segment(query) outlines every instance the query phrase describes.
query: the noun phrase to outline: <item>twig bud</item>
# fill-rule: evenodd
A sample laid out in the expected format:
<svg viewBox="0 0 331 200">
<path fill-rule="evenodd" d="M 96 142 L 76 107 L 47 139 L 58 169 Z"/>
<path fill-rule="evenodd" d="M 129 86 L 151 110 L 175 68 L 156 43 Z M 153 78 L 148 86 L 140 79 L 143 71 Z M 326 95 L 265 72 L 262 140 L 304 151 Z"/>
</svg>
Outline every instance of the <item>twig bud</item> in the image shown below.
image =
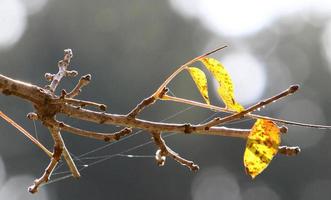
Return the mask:
<svg viewBox="0 0 331 200">
<path fill-rule="evenodd" d="M 27 114 L 27 118 L 31 120 L 38 120 L 38 115 L 36 114 L 37 113 L 31 112 Z"/>
</svg>

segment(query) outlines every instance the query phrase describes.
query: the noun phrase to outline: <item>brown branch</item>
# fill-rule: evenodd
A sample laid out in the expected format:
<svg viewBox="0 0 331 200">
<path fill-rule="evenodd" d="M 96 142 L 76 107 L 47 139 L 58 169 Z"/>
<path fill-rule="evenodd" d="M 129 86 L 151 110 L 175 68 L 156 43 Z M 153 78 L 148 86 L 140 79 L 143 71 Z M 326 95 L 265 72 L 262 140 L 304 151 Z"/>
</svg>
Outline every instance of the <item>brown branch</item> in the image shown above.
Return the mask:
<svg viewBox="0 0 331 200">
<path fill-rule="evenodd" d="M 244 117 L 255 119 L 263 119 L 285 124 L 290 125 L 304 127 L 308 128 L 325 129 L 331 129 L 331 126 L 326 125 L 314 124 L 303 123 L 286 120 L 271 117 L 247 113 Z M 163 99 L 162 100 L 178 102 L 178 103 L 182 103 L 199 107 L 209 109 L 216 112 L 236 113 L 237 112 L 228 109 L 216 106 L 198 102 L 182 98 L 172 96 L 164 95 Z"/>
<path fill-rule="evenodd" d="M 103 123 L 111 125 L 142 129 L 148 131 L 174 132 L 179 133 L 185 133 L 185 124 L 176 124 L 156 122 L 138 119 L 131 119 L 124 115 L 120 115 L 101 112 L 97 112 L 89 110 L 83 108 L 79 109 L 75 106 L 63 104 L 60 105 L 56 103 L 54 97 L 47 92 L 43 88 L 12 79 L 2 75 L 0 75 L 0 92 L 10 95 L 16 96 L 32 103 L 36 108 L 39 116 L 39 120 L 43 120 L 43 115 L 51 113 L 53 115 L 61 113 L 75 118 L 97 123 Z M 246 138 L 250 131 L 246 129 L 234 129 L 222 127 L 213 127 L 208 130 L 198 129 L 193 126 L 191 134 L 213 135 Z M 47 111 L 43 109 L 47 107 Z"/>
<path fill-rule="evenodd" d="M 159 166 L 163 166 L 165 164 L 166 158 L 167 157 L 171 157 L 176 161 L 182 165 L 186 166 L 187 167 L 192 171 L 197 171 L 199 170 L 199 166 L 195 164 L 194 163 L 194 162 L 187 160 L 183 158 L 177 153 L 175 152 L 167 146 L 165 142 L 161 136 L 161 134 L 162 133 L 154 131 L 156 132 L 151 132 L 155 143 L 158 148 L 158 149 L 155 156 L 156 161 Z"/>
<path fill-rule="evenodd" d="M 69 132 L 77 135 L 90 138 L 108 142 L 119 140 L 121 138 L 131 133 L 133 129 L 129 128 L 124 128 L 121 130 L 117 132 L 113 133 L 102 133 L 84 130 L 74 127 L 71 126 L 62 122 L 59 122 L 55 120 L 47 120 L 46 124 L 52 126 L 58 127 L 63 131 Z"/>
<path fill-rule="evenodd" d="M 141 102 L 128 114 L 126 115 L 130 118 L 134 118 L 145 108 L 155 103 L 157 99 L 161 99 L 168 91 L 168 88 L 163 88 L 163 89 L 160 94 L 156 97 L 153 95 L 145 99 Z"/>
<path fill-rule="evenodd" d="M 6 115 L 0 111 L 0 116 L 9 123 L 17 129 L 22 133 L 28 138 L 41 149 L 50 157 L 52 156 L 52 153 L 43 145 L 27 131 Z"/>
<path fill-rule="evenodd" d="M 76 106 L 83 107 L 90 106 L 95 107 L 101 110 L 101 111 L 105 111 L 107 108 L 108 107 L 104 104 L 102 104 L 90 101 L 81 100 L 68 98 L 64 97 L 65 98 L 60 98 L 54 101 L 55 103 L 60 104 L 67 103 Z"/>
<path fill-rule="evenodd" d="M 98 103 L 74 99 L 79 93 L 82 87 L 86 86 L 90 81 L 90 75 L 83 76 L 72 91 L 67 94 L 64 89 L 59 97 L 54 94 L 54 93 L 61 80 L 65 76 L 75 76 L 79 72 L 67 70 L 72 57 L 72 53 L 71 49 L 65 50 L 64 57 L 59 63 L 59 70 L 57 74 L 46 73 L 45 76 L 51 83 L 47 88 L 43 88 L 9 78 L 0 74 L 0 92 L 6 95 L 11 95 L 19 97 L 33 104 L 36 109 L 34 113 L 27 114 L 29 119 L 35 120 L 39 120 L 49 129 L 55 144 L 53 153 L 49 164 L 41 178 L 37 179 L 29 189 L 30 192 L 36 192 L 43 183 L 47 182 L 62 155 L 74 177 L 79 177 L 80 175 L 63 141 L 60 131 L 61 130 L 78 135 L 105 141 L 112 141 L 117 140 L 126 135 L 131 133 L 133 128 L 144 130 L 152 134 L 155 143 L 159 149 L 156 154 L 156 159 L 160 165 L 163 165 L 167 156 L 172 158 L 178 162 L 194 171 L 199 167 L 192 162 L 181 157 L 167 146 L 161 136 L 161 132 L 170 132 L 186 134 L 213 135 L 233 137 L 247 138 L 251 130 L 220 127 L 216 127 L 223 119 L 213 120 L 206 125 L 196 125 L 187 123 L 183 124 L 154 122 L 136 118 L 139 113 L 159 99 L 166 99 L 170 100 L 202 107 L 218 111 L 233 113 L 232 111 L 222 108 L 175 97 L 166 96 L 167 91 L 166 86 L 178 73 L 188 65 L 199 59 L 217 51 L 225 47 L 221 47 L 212 51 L 195 58 L 183 65 L 170 76 L 158 89 L 155 93 L 141 102 L 127 115 L 122 115 L 106 113 L 106 106 Z M 101 133 L 79 129 L 61 122 L 56 121 L 56 114 L 63 114 L 73 118 L 96 123 L 127 127 L 115 133 Z M 242 112 L 224 118 L 228 121 L 244 117 L 267 119 L 277 122 L 308 127 L 326 128 L 331 129 L 331 126 L 325 126 L 299 123 L 257 115 L 249 114 L 254 110 L 271 102 L 296 91 L 297 87 L 293 85 L 287 93 L 282 93 L 253 106 Z M 287 155 L 291 155 L 298 152 L 298 148 L 280 147 L 279 152 Z M 95 106 L 104 112 L 98 112 L 83 108 L 85 106 Z M 287 128 L 282 128 L 282 132 L 286 132 Z"/>
<path fill-rule="evenodd" d="M 181 66 L 166 79 L 159 87 L 153 95 L 156 99 L 162 92 L 162 89 L 163 91 L 174 77 L 175 77 L 183 70 L 189 65 L 190 65 L 200 59 L 212 54 L 221 50 L 227 47 L 227 45 L 224 45 L 206 53 L 196 57 L 191 60 L 187 62 Z"/>
<path fill-rule="evenodd" d="M 90 83 L 91 79 L 91 75 L 89 74 L 86 75 L 81 77 L 79 81 L 73 90 L 67 94 L 66 95 L 65 97 L 68 98 L 73 98 L 77 96 L 81 91 L 82 88 Z"/>
<path fill-rule="evenodd" d="M 62 150 L 59 144 L 55 144 L 54 147 L 53 155 L 51 159 L 49 164 L 45 170 L 43 174 L 40 178 L 35 180 L 33 185 L 31 185 L 28 189 L 29 192 L 31 193 L 35 193 L 37 192 L 39 187 L 44 183 L 48 182 L 49 179 L 53 171 L 57 165 L 60 159 L 62 152 Z"/>
<path fill-rule="evenodd" d="M 185 124 L 165 123 L 159 122 L 155 122 L 139 119 L 135 119 L 129 118 L 125 115 L 119 115 L 102 112 L 98 112 L 89 110 L 83 108 L 79 109 L 76 107 L 69 105 L 62 105 L 59 112 L 71 117 L 83 120 L 100 124 L 106 124 L 120 126 L 124 126 L 136 128 L 145 130 L 149 132 L 157 131 L 164 132 L 171 132 L 188 134 L 215 135 L 233 137 L 246 138 L 248 135 L 250 130 L 244 129 L 238 129 L 222 127 L 212 127 L 208 130 L 205 130 L 201 127 L 197 127 L 197 125 Z"/>
<path fill-rule="evenodd" d="M 53 139 L 55 143 L 55 144 L 59 144 L 62 150 L 62 154 L 73 176 L 73 177 L 78 178 L 80 177 L 80 174 L 69 152 L 66 147 L 60 132 L 60 129 L 57 127 L 49 127 L 50 132 Z"/>
<path fill-rule="evenodd" d="M 301 151 L 299 147 L 297 146 L 293 147 L 283 146 L 279 146 L 279 148 L 278 153 L 281 154 L 288 156 L 294 156 L 298 155 Z"/>
<path fill-rule="evenodd" d="M 206 129 L 209 129 L 210 127 L 218 125 L 223 123 L 227 123 L 241 118 L 245 115 L 254 111 L 258 109 L 276 101 L 282 98 L 294 93 L 294 92 L 298 91 L 299 87 L 298 85 L 293 85 L 289 87 L 289 88 L 282 92 L 276 95 L 262 101 L 238 113 L 233 114 L 229 116 L 222 118 L 217 117 L 206 123 L 201 125 L 203 127 Z"/>
<path fill-rule="evenodd" d="M 50 128 L 49 127 L 50 132 L 55 144 L 54 145 L 54 149 L 52 157 L 49 164 L 40 178 L 35 180 L 33 185 L 31 185 L 28 189 L 29 192 L 33 193 L 37 192 L 39 187 L 43 184 L 47 182 L 52 174 L 52 173 L 54 169 L 58 163 L 61 157 L 61 155 L 63 155 L 68 165 L 70 170 L 72 173 L 74 177 L 80 177 L 80 175 L 70 155 L 70 154 L 66 148 L 58 128 L 54 127 Z"/>
<path fill-rule="evenodd" d="M 71 49 L 68 49 L 64 50 L 64 58 L 58 62 L 58 66 L 59 70 L 57 74 L 53 75 L 49 75 L 49 73 L 45 74 L 45 76 L 48 80 L 51 77 L 52 82 L 51 83 L 47 88 L 48 89 L 52 92 L 54 92 L 62 78 L 67 75 L 67 69 L 70 63 L 70 61 L 73 56 L 72 50 Z"/>
</svg>

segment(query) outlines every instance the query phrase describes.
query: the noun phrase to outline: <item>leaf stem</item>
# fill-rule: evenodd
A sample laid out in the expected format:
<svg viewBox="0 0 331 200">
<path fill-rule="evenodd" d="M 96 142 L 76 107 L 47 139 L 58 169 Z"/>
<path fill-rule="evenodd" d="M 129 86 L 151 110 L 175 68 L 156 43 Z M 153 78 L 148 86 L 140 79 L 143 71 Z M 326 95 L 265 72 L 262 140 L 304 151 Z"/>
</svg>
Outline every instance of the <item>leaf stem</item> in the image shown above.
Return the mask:
<svg viewBox="0 0 331 200">
<path fill-rule="evenodd" d="M 164 88 L 168 85 L 173 78 L 174 78 L 189 65 L 197 61 L 198 60 L 207 56 L 223 49 L 227 47 L 227 45 L 224 45 L 206 53 L 196 57 L 191 60 L 187 62 L 181 66 L 166 79 L 156 91 L 153 95 L 156 98 L 158 98 L 160 93 L 161 93 Z"/>
</svg>

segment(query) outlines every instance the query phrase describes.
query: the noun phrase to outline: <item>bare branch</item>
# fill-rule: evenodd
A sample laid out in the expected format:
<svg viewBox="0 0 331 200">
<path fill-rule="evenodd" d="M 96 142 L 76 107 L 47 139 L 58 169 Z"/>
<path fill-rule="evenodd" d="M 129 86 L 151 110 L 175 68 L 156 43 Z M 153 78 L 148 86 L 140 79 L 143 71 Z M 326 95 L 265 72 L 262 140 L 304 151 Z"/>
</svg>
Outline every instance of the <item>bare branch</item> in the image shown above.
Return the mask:
<svg viewBox="0 0 331 200">
<path fill-rule="evenodd" d="M 67 75 L 67 69 L 70 63 L 70 61 L 73 56 L 72 50 L 71 49 L 68 49 L 64 50 L 64 58 L 58 62 L 58 66 L 59 70 L 58 73 L 52 76 L 51 77 L 52 82 L 51 83 L 48 87 L 47 89 L 48 89 L 52 92 L 54 92 L 62 78 Z M 48 79 L 49 79 L 49 75 L 48 77 L 45 73 L 45 77 Z"/>
<path fill-rule="evenodd" d="M 91 75 L 89 74 L 86 75 L 81 77 L 79 81 L 73 90 L 66 95 L 65 97 L 68 98 L 73 98 L 77 96 L 81 91 L 82 88 L 90 83 L 91 79 Z"/>
<path fill-rule="evenodd" d="M 199 170 L 199 166 L 195 164 L 194 163 L 194 162 L 187 160 L 183 158 L 177 153 L 170 149 L 165 143 L 165 142 L 161 136 L 161 134 L 162 133 L 154 131 L 156 132 L 152 132 L 153 139 L 155 143 L 158 148 L 155 158 L 159 166 L 163 166 L 165 163 L 167 155 L 169 157 L 171 157 L 179 163 L 187 167 L 192 171 L 197 171 Z"/>
<path fill-rule="evenodd" d="M 98 112 L 85 109 L 78 109 L 75 107 L 68 105 L 63 105 L 59 112 L 74 118 L 101 124 L 105 124 L 131 127 L 145 130 L 151 132 L 155 131 L 166 132 L 171 132 L 188 134 L 215 135 L 233 137 L 246 138 L 248 135 L 250 130 L 244 129 L 237 129 L 222 127 L 212 127 L 208 130 L 205 130 L 201 127 L 197 127 L 196 125 L 186 124 L 163 123 L 159 122 L 155 122 L 139 119 L 135 119 L 129 118 L 125 115 L 119 115 L 102 112 Z"/>
<path fill-rule="evenodd" d="M 282 154 L 288 156 L 294 156 L 298 155 L 301 151 L 299 147 L 298 146 L 292 147 L 284 146 L 280 146 L 278 152 L 280 154 Z"/>
<path fill-rule="evenodd" d="M 136 106 L 127 116 L 130 118 L 134 118 L 145 108 L 153 104 L 154 104 L 157 99 L 161 99 L 168 91 L 168 88 L 163 88 L 163 89 L 157 98 L 156 97 L 152 95 L 149 97 L 145 99 Z"/>
<path fill-rule="evenodd" d="M 0 111 L 0 116 L 5 120 L 12 125 L 22 133 L 28 138 L 41 149 L 50 157 L 52 157 L 52 153 L 43 145 L 27 131 L 6 115 Z"/>
<path fill-rule="evenodd" d="M 90 106 L 95 107 L 101 110 L 101 111 L 105 111 L 107 108 L 108 107 L 104 104 L 102 104 L 90 101 L 81 100 L 68 98 L 64 97 L 65 98 L 60 98 L 55 100 L 54 103 L 60 104 L 67 103 L 76 106 L 83 107 Z"/>
<path fill-rule="evenodd" d="M 287 90 L 279 94 L 258 103 L 239 113 L 223 108 L 176 97 L 168 96 L 166 86 L 175 76 L 192 63 L 208 55 L 226 47 L 224 46 L 192 59 L 180 67 L 172 74 L 165 81 L 151 96 L 145 99 L 140 103 L 126 115 L 120 115 L 105 112 L 106 105 L 84 100 L 73 99 L 80 93 L 81 89 L 89 83 L 91 79 L 91 75 L 82 76 L 73 90 L 68 93 L 63 89 L 60 96 L 55 95 L 54 93 L 61 80 L 64 76 L 75 76 L 79 73 L 73 70 L 69 71 L 68 69 L 72 55 L 72 51 L 68 49 L 64 51 L 64 58 L 58 64 L 59 70 L 57 74 L 46 73 L 45 78 L 52 83 L 45 89 L 34 85 L 15 80 L 0 74 L 0 92 L 6 95 L 11 95 L 19 97 L 33 104 L 35 111 L 28 114 L 28 118 L 32 120 L 39 120 L 49 129 L 54 141 L 54 148 L 53 153 L 49 152 L 43 145 L 39 143 L 29 134 L 24 134 L 47 153 L 51 157 L 50 162 L 42 176 L 38 179 L 36 179 L 34 183 L 28 190 L 33 193 L 36 192 L 41 185 L 48 181 L 54 169 L 58 163 L 62 155 L 71 172 L 74 177 L 80 177 L 79 172 L 70 154 L 63 141 L 60 131 L 61 130 L 78 135 L 108 142 L 117 140 L 131 133 L 133 129 L 137 129 L 144 130 L 152 134 L 152 137 L 158 149 L 155 157 L 160 166 L 164 165 L 166 157 L 170 157 L 193 171 L 199 170 L 199 167 L 191 161 L 185 159 L 169 148 L 161 137 L 161 133 L 168 132 L 187 134 L 212 135 L 243 138 L 247 138 L 250 132 L 250 129 L 238 129 L 222 127 L 217 127 L 217 125 L 244 117 L 248 117 L 256 119 L 267 119 L 276 122 L 300 126 L 318 128 L 331 129 L 331 126 L 314 125 L 295 122 L 252 114 L 250 113 L 257 109 L 295 92 L 299 86 L 292 86 Z M 188 123 L 181 124 L 173 123 L 166 123 L 143 120 L 137 117 L 143 110 L 154 103 L 159 99 L 164 100 L 169 100 L 201 107 L 219 112 L 225 112 L 233 114 L 222 119 L 216 118 L 204 124 L 196 125 Z M 56 120 L 57 114 L 62 114 L 74 118 L 95 123 L 126 127 L 119 131 L 114 133 L 102 133 L 84 130 L 77 128 Z M 279 147 L 279 153 L 287 155 L 296 155 L 301 150 L 297 147 Z M 98 112 L 84 108 L 86 106 L 91 106 L 99 108 L 102 112 Z M 281 127 L 279 132 L 283 133 L 287 132 L 287 127 Z"/>
<path fill-rule="evenodd" d="M 84 130 L 77 128 L 73 127 L 62 122 L 60 122 L 53 120 L 47 120 L 46 124 L 51 126 L 55 126 L 60 128 L 61 130 L 75 134 L 81 136 L 90 138 L 104 141 L 109 142 L 119 140 L 120 138 L 125 136 L 131 133 L 132 131 L 132 129 L 128 128 L 124 128 L 121 130 L 117 132 L 113 133 L 102 133 Z"/>
<path fill-rule="evenodd" d="M 238 113 L 233 114 L 229 116 L 222 118 L 216 118 L 206 123 L 201 125 L 203 127 L 206 129 L 210 128 L 210 127 L 225 123 L 242 118 L 245 115 L 254 111 L 258 109 L 276 101 L 282 98 L 294 93 L 294 92 L 298 91 L 299 87 L 298 85 L 292 85 L 286 90 L 280 93 L 279 94 L 264 100 Z"/>
<path fill-rule="evenodd" d="M 49 179 L 53 171 L 57 165 L 60 159 L 62 152 L 62 151 L 61 147 L 57 144 L 55 144 L 54 148 L 53 155 L 49 164 L 45 170 L 43 174 L 40 178 L 35 180 L 33 185 L 31 185 L 28 189 L 29 192 L 31 193 L 35 193 L 37 192 L 39 187 L 44 183 L 48 182 Z"/>
<path fill-rule="evenodd" d="M 55 144 L 59 144 L 62 149 L 62 154 L 73 176 L 73 177 L 78 178 L 80 177 L 80 174 L 69 152 L 66 147 L 62 137 L 60 131 L 59 127 L 49 127 L 49 129 L 51 133 L 53 139 L 55 143 Z"/>
</svg>

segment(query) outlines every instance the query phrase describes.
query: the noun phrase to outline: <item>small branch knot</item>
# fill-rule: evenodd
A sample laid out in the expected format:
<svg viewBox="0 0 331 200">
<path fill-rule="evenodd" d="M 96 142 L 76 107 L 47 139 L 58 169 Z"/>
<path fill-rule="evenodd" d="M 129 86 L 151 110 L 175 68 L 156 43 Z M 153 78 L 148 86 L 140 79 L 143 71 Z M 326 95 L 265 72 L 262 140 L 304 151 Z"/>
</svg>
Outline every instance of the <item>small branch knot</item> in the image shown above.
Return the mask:
<svg viewBox="0 0 331 200">
<path fill-rule="evenodd" d="M 49 73 L 45 73 L 45 75 L 44 75 L 46 80 L 50 82 L 51 81 L 53 80 L 54 74 Z"/>
<path fill-rule="evenodd" d="M 287 133 L 288 129 L 286 126 L 282 126 L 279 128 L 280 132 L 280 133 L 285 134 Z"/>
<path fill-rule="evenodd" d="M 31 112 L 27 114 L 27 118 L 30 120 L 38 120 L 38 116 L 37 113 Z"/>
<path fill-rule="evenodd" d="M 71 49 L 65 49 L 64 52 L 64 59 L 63 60 L 68 63 L 69 63 L 71 58 L 73 57 L 73 53 Z"/>
<path fill-rule="evenodd" d="M 292 147 L 284 146 L 280 146 L 279 149 L 278 153 L 288 156 L 294 156 L 298 155 L 301 151 L 301 150 L 298 146 Z"/>
<path fill-rule="evenodd" d="M 158 166 L 164 166 L 166 160 L 166 156 L 164 154 L 161 149 L 158 149 L 156 152 L 155 156 L 155 160 L 156 160 Z"/>
<path fill-rule="evenodd" d="M 78 72 L 75 70 L 66 70 L 66 74 L 65 75 L 69 77 L 74 77 L 78 75 Z"/>
</svg>

